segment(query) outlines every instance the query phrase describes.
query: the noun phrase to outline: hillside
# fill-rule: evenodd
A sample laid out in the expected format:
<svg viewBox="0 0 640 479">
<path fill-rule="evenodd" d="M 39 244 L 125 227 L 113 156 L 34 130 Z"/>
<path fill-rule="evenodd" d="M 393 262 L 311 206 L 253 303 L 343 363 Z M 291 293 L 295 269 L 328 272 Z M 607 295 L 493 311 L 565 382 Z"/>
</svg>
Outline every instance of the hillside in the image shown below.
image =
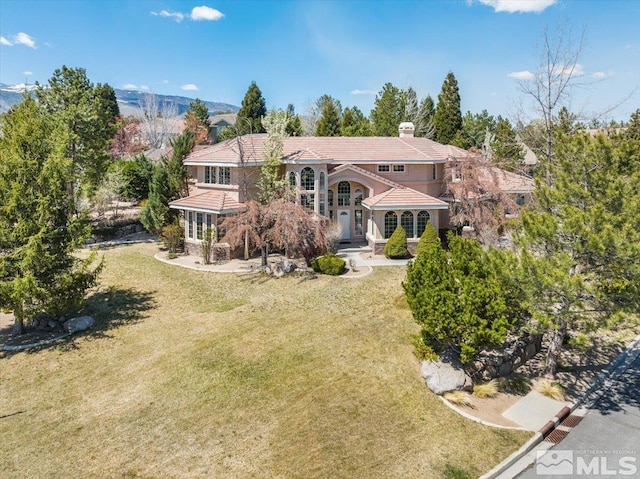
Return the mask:
<svg viewBox="0 0 640 479">
<path fill-rule="evenodd" d="M 144 101 L 145 97 L 151 93 L 128 90 L 114 89 L 120 108 L 121 114 L 125 116 L 135 116 L 140 114 L 140 106 Z M 14 85 L 9 85 L 0 83 L 0 113 L 6 112 L 12 106 L 20 101 L 25 88 L 24 84 Z M 188 108 L 189 103 L 195 99 L 181 96 L 155 94 L 156 100 L 160 105 L 167 104 L 175 104 L 176 106 L 178 115 L 183 115 Z M 217 113 L 230 111 L 237 112 L 240 108 L 230 104 L 203 100 L 212 115 Z M 32 91 L 34 86 L 29 84 L 26 88 Z"/>
</svg>

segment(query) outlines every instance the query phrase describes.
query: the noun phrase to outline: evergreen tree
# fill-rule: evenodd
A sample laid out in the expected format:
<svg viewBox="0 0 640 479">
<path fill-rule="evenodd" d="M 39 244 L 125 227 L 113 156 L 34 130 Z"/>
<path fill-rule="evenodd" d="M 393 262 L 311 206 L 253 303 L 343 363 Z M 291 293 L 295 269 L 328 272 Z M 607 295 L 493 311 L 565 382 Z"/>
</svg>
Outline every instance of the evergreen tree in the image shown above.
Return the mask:
<svg viewBox="0 0 640 479">
<path fill-rule="evenodd" d="M 364 115 L 359 108 L 355 107 L 349 108 L 349 107 L 344 110 L 341 127 L 341 136 L 349 136 L 353 137 L 372 136 L 371 123 Z"/>
<path fill-rule="evenodd" d="M 624 130 L 624 136 L 629 139 L 634 140 L 640 140 L 640 109 L 638 109 L 632 113 L 629 122 Z"/>
<path fill-rule="evenodd" d="M 141 212 L 141 221 L 146 230 L 154 234 L 160 234 L 162 228 L 170 224 L 173 218 L 170 209 L 168 205 L 170 198 L 171 191 L 167 171 L 162 165 L 156 165 L 154 170 L 149 188 L 149 196 L 147 204 Z"/>
<path fill-rule="evenodd" d="M 189 131 L 194 137 L 196 144 L 208 143 L 211 129 L 208 108 L 205 103 L 198 99 L 196 99 L 190 103 L 185 115 L 185 130 Z"/>
<path fill-rule="evenodd" d="M 317 106 L 320 112 L 320 117 L 317 122 L 316 127 L 315 136 L 340 136 L 340 129 L 342 113 L 342 108 L 339 101 L 328 95 L 322 95 L 317 101 Z"/>
<path fill-rule="evenodd" d="M 497 123 L 490 143 L 492 155 L 492 163 L 499 167 L 509 171 L 516 171 L 518 167 L 524 159 L 524 151 L 518 139 L 517 134 L 508 119 L 498 116 Z"/>
<path fill-rule="evenodd" d="M 604 326 L 613 325 L 627 314 L 636 314 L 640 305 L 640 183 L 640 164 L 629 159 L 640 157 L 640 146 L 622 142 L 616 146 L 602 134 L 594 138 L 586 133 L 557 136 L 554 147 L 554 158 L 537 181 L 535 195 L 539 201 L 521 213 L 523 228 L 518 240 L 521 250 L 521 256 L 527 272 L 526 276 L 534 322 L 550 336 L 546 367 L 547 374 L 554 375 L 567 331 L 588 332 Z"/>
<path fill-rule="evenodd" d="M 262 118 L 267 113 L 265 100 L 260 89 L 254 80 L 249 87 L 242 101 L 240 110 L 238 111 L 236 123 L 240 135 L 252 133 L 264 133 L 265 131 L 262 125 Z"/>
<path fill-rule="evenodd" d="M 187 170 L 184 164 L 184 160 L 195 146 L 195 137 L 190 131 L 186 131 L 174 139 L 170 140 L 171 148 L 171 153 L 170 157 L 162 157 L 162 163 L 168 177 L 169 191 L 167 197 L 168 201 L 188 196 L 189 185 L 188 184 L 188 175 Z"/>
<path fill-rule="evenodd" d="M 433 123 L 433 119 L 435 114 L 435 105 L 432 97 L 429 95 L 421 101 L 417 121 L 415 124 L 415 132 L 416 136 L 428 138 L 433 138 L 435 134 L 435 128 Z"/>
<path fill-rule="evenodd" d="M 74 69 L 65 66 L 55 71 L 48 83 L 48 87 L 37 85 L 36 94 L 38 100 L 48 112 L 54 115 L 65 124 L 69 132 L 66 156 L 72 160 L 78 176 L 88 187 L 90 191 L 94 190 L 108 166 L 110 143 L 117 130 L 117 119 L 119 112 L 113 89 L 107 85 L 94 86 L 86 76 L 86 70 L 81 68 Z"/>
<path fill-rule="evenodd" d="M 380 93 L 376 96 L 374 109 L 372 110 L 370 115 L 373 129 L 374 136 L 381 136 L 394 137 L 398 136 L 398 130 L 400 123 L 405 119 L 405 101 L 403 92 L 391 83 L 386 83 Z"/>
<path fill-rule="evenodd" d="M 302 121 L 299 115 L 295 114 L 295 109 L 293 104 L 289 104 L 286 111 L 288 116 L 287 124 L 286 128 L 286 132 L 288 136 L 300 136 L 303 134 Z"/>
<path fill-rule="evenodd" d="M 493 116 L 489 114 L 487 110 L 483 110 L 480 114 L 472 114 L 469 110 L 462 119 L 462 133 L 463 139 L 462 144 L 456 142 L 456 146 L 466 149 L 474 148 L 478 150 L 482 149 L 486 136 L 487 131 L 493 132 L 496 126 L 496 121 Z"/>
<path fill-rule="evenodd" d="M 428 338 L 436 351 L 453 350 L 463 363 L 470 363 L 483 347 L 498 347 L 510 332 L 514 330 L 520 318 L 524 294 L 513 274 L 507 272 L 514 269 L 515 259 L 510 253 L 493 250 L 485 251 L 476 241 L 456 236 L 449 235 L 449 256 L 438 242 L 418 255 L 416 259 L 408 263 L 406 279 L 403 284 L 409 306 L 415 319 L 422 327 L 423 337 Z"/>
<path fill-rule="evenodd" d="M 462 129 L 462 116 L 460 106 L 460 98 L 457 81 L 453 73 L 449 72 L 444 80 L 441 91 L 438 97 L 438 102 L 434 116 L 435 136 L 436 141 L 443 144 L 450 144 L 458 131 Z"/>
<path fill-rule="evenodd" d="M 95 253 L 83 260 L 72 254 L 89 237 L 90 229 L 86 216 L 75 214 L 74 204 L 69 201 L 68 186 L 73 180 L 73 162 L 66 157 L 70 133 L 64 124 L 40 108 L 33 99 L 26 95 L 23 101 L 4 115 L 0 137 L 0 306 L 12 310 L 15 318 L 14 334 L 24 333 L 24 320 L 40 313 L 56 315 L 66 314 L 79 306 L 87 290 L 95 284 L 101 266 L 93 267 Z"/>
<path fill-rule="evenodd" d="M 419 240 L 416 250 L 416 254 L 419 255 L 425 253 L 433 247 L 440 244 L 440 241 L 437 232 L 430 221 L 426 224 L 426 227 Z"/>
<path fill-rule="evenodd" d="M 406 258 L 410 255 L 407 247 L 407 237 L 404 228 L 400 225 L 398 225 L 384 247 L 384 253 L 387 258 L 396 259 Z"/>
<path fill-rule="evenodd" d="M 402 120 L 404 122 L 410 122 L 414 123 L 414 128 L 416 124 L 417 126 L 420 111 L 418 99 L 416 91 L 412 87 L 408 87 L 407 89 L 402 92 L 404 107 L 404 114 Z"/>
</svg>

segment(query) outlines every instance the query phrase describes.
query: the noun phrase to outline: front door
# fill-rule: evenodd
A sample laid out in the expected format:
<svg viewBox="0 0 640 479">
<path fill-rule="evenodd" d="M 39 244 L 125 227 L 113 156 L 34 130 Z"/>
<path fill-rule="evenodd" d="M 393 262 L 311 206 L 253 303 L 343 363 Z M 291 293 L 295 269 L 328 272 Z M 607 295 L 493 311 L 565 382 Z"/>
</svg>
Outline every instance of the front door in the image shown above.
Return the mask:
<svg viewBox="0 0 640 479">
<path fill-rule="evenodd" d="M 350 210 L 337 210 L 338 218 L 338 223 L 340 227 L 341 231 L 341 240 L 351 240 L 351 231 Z"/>
</svg>

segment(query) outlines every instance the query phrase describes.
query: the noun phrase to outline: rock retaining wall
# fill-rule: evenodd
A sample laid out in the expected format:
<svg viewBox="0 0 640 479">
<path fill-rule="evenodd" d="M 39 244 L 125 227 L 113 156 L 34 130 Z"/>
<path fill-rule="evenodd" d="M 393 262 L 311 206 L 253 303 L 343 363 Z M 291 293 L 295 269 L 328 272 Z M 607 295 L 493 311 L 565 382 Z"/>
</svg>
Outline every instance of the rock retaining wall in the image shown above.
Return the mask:
<svg viewBox="0 0 640 479">
<path fill-rule="evenodd" d="M 499 377 L 507 376 L 538 353 L 542 347 L 542 334 L 515 338 L 508 338 L 502 349 L 485 351 L 481 352 L 473 363 L 466 367 L 468 374 L 475 380 L 488 380 Z"/>
</svg>

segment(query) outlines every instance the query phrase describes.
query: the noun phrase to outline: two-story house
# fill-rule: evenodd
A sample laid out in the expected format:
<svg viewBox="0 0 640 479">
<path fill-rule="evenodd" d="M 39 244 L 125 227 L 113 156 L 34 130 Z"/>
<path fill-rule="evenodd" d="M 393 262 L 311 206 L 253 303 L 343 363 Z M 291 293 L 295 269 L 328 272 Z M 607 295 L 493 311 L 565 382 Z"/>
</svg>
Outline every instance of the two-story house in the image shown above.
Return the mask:
<svg viewBox="0 0 640 479">
<path fill-rule="evenodd" d="M 449 160 L 469 158 L 469 152 L 453 146 L 443 145 L 429 139 L 414 137 L 413 123 L 402 123 L 397 137 L 289 137 L 284 141 L 283 173 L 291 186 L 295 188 L 299 203 L 317 214 L 327 216 L 339 225 L 343 241 L 366 242 L 375 254 L 381 254 L 386 242 L 398 225 L 402 225 L 407 234 L 409 249 L 413 251 L 428 221 L 438 230 L 450 228 L 447 198 L 442 198 L 444 167 Z M 263 161 L 265 134 L 244 136 L 218 144 L 198 147 L 183 161 L 196 181 L 190 196 L 172 202 L 170 207 L 184 212 L 186 249 L 196 253 L 206 229 L 219 224 L 224 216 L 242 211 L 245 201 L 257 197 L 257 183 Z"/>
</svg>

